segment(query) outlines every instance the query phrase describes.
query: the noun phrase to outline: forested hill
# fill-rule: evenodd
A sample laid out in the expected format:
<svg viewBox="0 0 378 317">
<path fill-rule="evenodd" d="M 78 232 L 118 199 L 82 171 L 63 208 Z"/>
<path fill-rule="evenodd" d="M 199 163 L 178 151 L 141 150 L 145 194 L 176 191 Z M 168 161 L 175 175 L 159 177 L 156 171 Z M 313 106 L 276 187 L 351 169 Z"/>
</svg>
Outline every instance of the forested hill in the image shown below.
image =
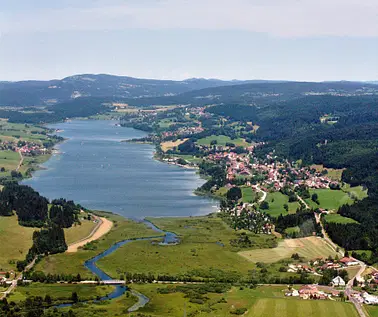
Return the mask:
<svg viewBox="0 0 378 317">
<path fill-rule="evenodd" d="M 265 105 L 272 102 L 285 101 L 303 97 L 309 95 L 332 95 L 337 96 L 370 95 L 378 95 L 378 85 L 355 82 L 339 81 L 341 82 L 323 82 L 319 83 L 309 82 L 259 82 L 207 88 L 188 92 L 173 96 L 141 98 L 127 101 L 130 105 L 138 106 L 184 104 L 200 105 L 213 104 L 250 104 Z"/>
<path fill-rule="evenodd" d="M 329 234 L 334 241 L 343 247 L 350 250 L 358 250 L 363 249 L 372 251 L 370 257 L 362 259 L 372 264 L 378 261 L 378 96 L 356 96 L 352 97 L 332 96 L 307 96 L 302 98 L 270 104 L 263 107 L 227 104 L 210 107 L 207 111 L 216 114 L 227 117 L 229 121 L 251 121 L 259 126 L 257 132 L 250 132 L 248 137 L 257 141 L 263 141 L 267 144 L 257 149 L 255 154 L 263 156 L 270 153 L 274 156 L 289 158 L 294 161 L 300 160 L 305 164 L 320 164 L 332 168 L 344 168 L 341 180 L 352 185 L 362 185 L 367 187 L 369 197 L 351 206 L 343 206 L 338 212 L 342 215 L 356 220 L 359 224 L 342 224 L 326 223 L 326 227 Z"/>
<path fill-rule="evenodd" d="M 41 81 L 0 82 L 0 106 L 22 107 L 27 106 L 40 106 L 64 102 L 80 97 L 136 98 L 174 95 L 194 90 L 212 87 L 232 85 L 252 82 L 254 81 L 225 81 L 213 79 L 199 79 L 195 78 L 182 81 L 142 79 L 123 76 L 85 74 L 68 77 L 61 80 Z"/>
</svg>

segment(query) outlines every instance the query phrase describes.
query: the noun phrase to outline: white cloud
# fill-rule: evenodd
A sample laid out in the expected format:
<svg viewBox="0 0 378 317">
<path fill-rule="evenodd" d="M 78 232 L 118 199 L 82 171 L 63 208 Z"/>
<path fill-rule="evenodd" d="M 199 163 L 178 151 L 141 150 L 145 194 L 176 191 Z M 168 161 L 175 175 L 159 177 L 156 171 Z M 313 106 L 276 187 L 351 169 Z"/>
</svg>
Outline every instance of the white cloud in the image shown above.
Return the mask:
<svg viewBox="0 0 378 317">
<path fill-rule="evenodd" d="M 78 8 L 72 7 L 57 9 L 41 9 L 26 12 L 4 13 L 0 23 L 0 31 L 9 33 L 22 32 L 34 32 L 96 30 L 120 30 L 133 28 L 158 29 L 181 29 L 226 30 L 239 30 L 264 33 L 280 37 L 346 36 L 361 37 L 378 37 L 378 0 L 246 0 L 166 0 L 154 1 L 150 0 L 114 1 L 97 0 L 91 2 L 91 6 Z"/>
</svg>

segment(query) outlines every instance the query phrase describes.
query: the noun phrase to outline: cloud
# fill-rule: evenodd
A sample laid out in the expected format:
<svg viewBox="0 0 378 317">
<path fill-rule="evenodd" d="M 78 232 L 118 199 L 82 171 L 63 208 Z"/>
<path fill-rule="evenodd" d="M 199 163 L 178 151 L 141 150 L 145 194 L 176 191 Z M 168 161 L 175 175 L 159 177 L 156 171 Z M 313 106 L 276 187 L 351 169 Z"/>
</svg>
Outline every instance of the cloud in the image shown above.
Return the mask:
<svg viewBox="0 0 378 317">
<path fill-rule="evenodd" d="M 157 30 L 166 29 L 232 30 L 237 30 L 264 33 L 279 37 L 304 37 L 337 36 L 366 37 L 378 37 L 378 2 L 374 0 L 277 0 L 153 0 L 106 1 L 102 0 L 81 2 L 80 7 L 75 7 L 72 1 L 66 0 L 71 6 L 56 8 L 39 8 L 32 11 L 24 12 L 20 11 L 3 14 L 3 18 L 0 22 L 0 31 L 11 33 L 72 31 L 103 30 L 122 30 L 136 28 Z"/>
</svg>

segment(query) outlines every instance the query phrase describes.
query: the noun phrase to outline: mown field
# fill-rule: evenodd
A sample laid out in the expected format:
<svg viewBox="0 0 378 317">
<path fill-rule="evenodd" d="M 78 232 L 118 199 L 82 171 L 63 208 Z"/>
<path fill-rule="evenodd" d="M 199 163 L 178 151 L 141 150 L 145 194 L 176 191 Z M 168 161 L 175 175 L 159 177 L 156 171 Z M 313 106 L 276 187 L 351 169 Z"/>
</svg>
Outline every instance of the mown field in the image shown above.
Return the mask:
<svg viewBox="0 0 378 317">
<path fill-rule="evenodd" d="M 55 301 L 61 302 L 70 301 L 73 292 L 77 293 L 80 301 L 95 300 L 98 296 L 103 297 L 109 294 L 114 290 L 114 286 L 106 286 L 71 284 L 53 284 L 33 283 L 30 285 L 17 287 L 16 291 L 9 296 L 9 300 L 15 302 L 24 301 L 27 297 L 36 296 L 42 296 L 43 298 L 47 295 L 50 295 L 54 303 Z"/>
<path fill-rule="evenodd" d="M 180 292 L 165 294 L 158 293 L 157 289 L 171 288 L 176 286 L 158 285 L 134 285 L 133 288 L 148 296 L 151 300 L 148 304 L 137 313 L 131 314 L 131 316 L 138 316 L 138 313 L 154 317 L 171 316 L 183 316 L 185 311 L 188 316 L 211 316 L 215 317 L 230 316 L 237 316 L 232 313 L 239 309 L 247 309 L 243 316 L 264 317 L 282 316 L 283 317 L 316 317 L 320 316 L 325 317 L 357 317 L 358 315 L 352 304 L 335 301 L 309 301 L 284 297 L 285 286 L 264 286 L 254 289 L 233 287 L 228 291 L 220 294 L 214 293 L 208 293 L 205 295 L 208 299 L 202 304 L 198 304 L 191 302 Z"/>
<path fill-rule="evenodd" d="M 180 244 L 172 246 L 163 246 L 151 243 L 151 241 L 136 241 L 125 245 L 112 254 L 98 262 L 98 266 L 106 272 L 115 277 L 124 272 L 164 274 L 175 275 L 187 273 L 195 270 L 203 272 L 209 272 L 213 270 L 234 271 L 244 275 L 254 266 L 236 252 L 241 249 L 236 245 L 231 244 L 233 240 L 238 240 L 240 232 L 236 232 L 230 228 L 219 218 L 215 216 L 207 217 L 175 218 L 161 218 L 153 219 L 153 221 L 158 227 L 168 231 L 175 232 L 180 238 Z M 275 242 L 276 238 L 272 236 L 248 234 L 253 244 L 252 248 L 262 248 L 272 246 Z"/>
<path fill-rule="evenodd" d="M 242 251 L 238 253 L 248 260 L 255 263 L 259 262 L 268 263 L 273 263 L 285 259 L 290 258 L 292 254 L 297 253 L 301 256 L 309 260 L 314 259 L 320 257 L 336 256 L 336 252 L 323 240 L 321 238 L 313 237 L 306 237 L 308 238 L 288 239 L 282 240 L 278 243 L 278 247 L 271 249 L 261 249 L 246 251 Z"/>
<path fill-rule="evenodd" d="M 356 220 L 346 217 L 343 216 L 338 214 L 327 214 L 329 215 L 325 215 L 325 218 L 326 222 L 333 223 L 347 224 L 352 223 L 358 223 Z"/>
<path fill-rule="evenodd" d="M 244 140 L 245 139 L 239 138 L 232 140 L 230 137 L 222 135 L 216 136 L 217 135 L 213 135 L 203 138 L 199 139 L 196 143 L 199 145 L 203 145 L 210 146 L 212 140 L 213 141 L 217 141 L 217 145 L 225 146 L 227 142 L 228 143 L 232 143 L 236 145 L 237 146 L 247 146 L 251 145 Z"/>
<path fill-rule="evenodd" d="M 32 235 L 35 229 L 36 228 L 29 228 L 21 226 L 18 223 L 17 216 L 13 216 L 9 217 L 0 217 L 0 262 L 0 271 L 16 270 L 16 260 L 24 260 L 27 253 L 29 249 L 32 245 Z"/>
<path fill-rule="evenodd" d="M 289 197 L 279 192 L 274 192 L 272 193 L 268 193 L 267 197 L 265 201 L 269 203 L 269 209 L 264 211 L 270 215 L 274 217 L 278 217 L 280 214 L 285 215 L 293 213 L 297 212 L 296 211 L 298 207 L 299 209 L 299 203 L 297 202 L 290 202 L 289 204 Z M 284 204 L 287 204 L 289 208 L 287 212 L 284 208 Z"/>
<path fill-rule="evenodd" d="M 85 261 L 95 256 L 105 250 L 118 241 L 140 237 L 157 236 L 159 234 L 149 228 L 144 224 L 128 220 L 120 216 L 108 213 L 103 213 L 97 212 L 97 214 L 107 217 L 115 223 L 111 231 L 97 242 L 91 244 L 93 249 L 89 250 L 80 250 L 75 253 L 67 253 L 52 255 L 44 258 L 36 265 L 35 270 L 45 271 L 45 273 L 66 274 L 76 274 L 80 273 L 83 277 L 92 277 L 92 275 L 83 265 Z"/>
</svg>

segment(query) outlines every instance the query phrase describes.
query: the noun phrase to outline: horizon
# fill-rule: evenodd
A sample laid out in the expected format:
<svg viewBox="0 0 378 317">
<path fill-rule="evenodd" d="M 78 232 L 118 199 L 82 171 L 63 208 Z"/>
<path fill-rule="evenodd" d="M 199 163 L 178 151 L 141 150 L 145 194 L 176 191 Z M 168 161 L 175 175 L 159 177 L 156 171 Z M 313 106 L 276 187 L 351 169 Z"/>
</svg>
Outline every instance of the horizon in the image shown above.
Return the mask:
<svg viewBox="0 0 378 317">
<path fill-rule="evenodd" d="M 89 73 L 124 74 L 137 78 L 168 79 L 178 80 L 207 77 L 225 80 L 232 78 L 243 80 L 261 79 L 316 82 L 327 81 L 377 81 L 378 57 L 378 5 L 376 0 L 367 0 L 362 3 L 356 0 L 320 0 L 315 3 L 310 0 L 269 1 L 225 0 L 163 0 L 159 1 L 147 0 L 84 0 L 80 1 L 66 0 L 55 2 L 44 0 L 29 1 L 23 0 L 8 1 L 0 0 L 0 77 L 4 81 L 45 80 Z"/>
<path fill-rule="evenodd" d="M 302 83 L 300 82 L 317 83 L 342 82 L 350 82 L 365 83 L 378 82 L 378 76 L 376 79 L 358 80 L 341 79 L 331 80 L 321 80 L 317 81 L 313 80 L 303 80 L 299 79 L 295 80 L 281 79 L 271 79 L 257 78 L 241 79 L 235 78 L 229 79 L 225 78 L 205 77 L 190 77 L 182 79 L 162 78 L 150 78 L 127 75 L 108 73 L 78 73 L 58 78 L 34 79 L 32 78 L 28 79 L 12 80 L 0 79 L 0 82 L 5 82 L 12 83 L 34 81 L 45 81 L 45 82 L 58 80 L 58 81 L 73 77 L 80 76 L 102 76 L 100 75 L 119 77 L 126 77 L 136 79 L 148 80 L 175 81 L 180 82 L 192 80 L 213 80 L 217 81 L 230 82 L 235 81 L 235 83 L 239 82 L 252 81 L 282 82 L 295 82 Z"/>
</svg>

